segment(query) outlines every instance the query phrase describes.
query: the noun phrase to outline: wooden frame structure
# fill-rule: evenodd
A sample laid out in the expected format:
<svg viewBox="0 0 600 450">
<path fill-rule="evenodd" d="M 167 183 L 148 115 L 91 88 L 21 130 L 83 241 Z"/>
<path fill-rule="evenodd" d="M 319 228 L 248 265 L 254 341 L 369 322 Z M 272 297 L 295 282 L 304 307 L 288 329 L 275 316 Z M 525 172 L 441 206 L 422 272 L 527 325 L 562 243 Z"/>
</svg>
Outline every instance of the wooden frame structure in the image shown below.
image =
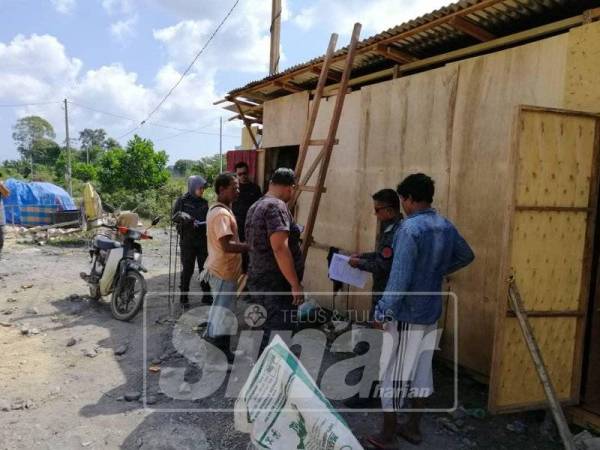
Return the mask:
<svg viewBox="0 0 600 450">
<path fill-rule="evenodd" d="M 445 346 L 457 339 L 461 348 L 459 364 L 486 380 L 492 374 L 490 408 L 494 413 L 546 406 L 524 347 L 514 311 L 507 307 L 507 276 L 533 270 L 534 263 L 545 269 L 548 265 L 543 258 L 556 258 L 552 251 L 563 246 L 569 258 L 568 268 L 578 268 L 568 286 L 586 286 L 584 257 L 573 253 L 574 249 L 589 248 L 581 220 L 594 216 L 596 204 L 518 201 L 511 199 L 514 169 L 519 163 L 516 144 L 519 130 L 514 112 L 572 118 L 586 122 L 585 131 L 600 109 L 600 89 L 597 82 L 600 33 L 600 0 L 508 0 L 497 2 L 467 0 L 358 43 L 352 73 L 343 90 L 346 98 L 329 170 L 326 195 L 322 197 L 304 279 L 308 290 L 324 292 L 332 287 L 327 275 L 326 254 L 332 246 L 347 251 L 371 251 L 378 228 L 370 206 L 370 194 L 383 187 L 393 187 L 404 174 L 423 171 L 436 179 L 435 207 L 454 222 L 474 248 L 476 260 L 469 268 L 451 276 L 446 289 L 459 294 L 458 320 L 462 325 L 456 335 L 449 327 L 441 344 L 441 356 L 453 357 Z M 230 98 L 239 102 L 246 116 L 263 125 L 265 147 L 314 146 L 302 164 L 301 190 L 296 196 L 297 221 L 306 224 L 312 196 L 300 192 L 316 192 L 315 177 L 325 139 L 316 140 L 304 129 L 318 95 L 322 99 L 313 134 L 326 137 L 336 101 L 331 95 L 340 92 L 345 49 L 334 53 L 327 65 L 322 57 L 230 92 Z M 584 356 L 585 291 L 582 287 L 576 306 L 573 295 L 567 296 L 572 303 L 543 303 L 527 283 L 519 281 L 526 312 L 561 401 L 574 405 L 579 400 L 581 367 Z M 579 241 L 564 243 L 563 234 L 551 230 L 557 241 L 533 250 L 529 267 L 520 251 L 518 265 L 512 264 L 513 241 L 529 224 L 522 218 L 548 224 L 550 218 L 568 231 L 576 222 Z M 575 180 L 596 179 L 597 175 L 560 169 L 555 176 L 571 175 Z M 550 300 L 545 287 L 566 282 L 560 273 L 536 286 Z M 494 28 L 486 18 L 506 24 L 528 14 L 528 23 Z M 578 132 L 570 131 L 573 141 L 565 145 L 576 155 L 580 150 Z M 501 392 L 512 383 L 520 391 L 511 398 Z M 349 308 L 360 311 L 367 304 L 350 299 Z M 592 404 L 583 391 L 580 403 L 591 412 Z M 498 7 L 511 4 L 520 10 L 500 13 Z M 561 356 L 551 352 L 554 347 L 567 349 Z M 512 367 L 502 367 L 501 361 L 519 362 Z M 571 7 L 558 10 L 551 7 L 560 3 Z M 454 319 L 452 310 L 446 317 L 449 325 Z"/>
<path fill-rule="evenodd" d="M 506 245 L 501 271 L 508 277 L 515 276 L 528 293 L 524 295 L 526 316 L 531 318 L 532 327 L 553 380 L 560 388 L 559 399 L 566 404 L 575 405 L 580 399 L 584 338 L 591 282 L 591 267 L 598 201 L 600 156 L 600 114 L 531 106 L 520 106 L 517 111 L 514 127 L 513 145 L 514 189 Z M 526 347 L 514 337 L 518 322 L 507 303 L 508 291 L 499 292 L 499 297 L 490 385 L 489 407 L 492 412 L 505 412 L 539 408 L 546 404 L 541 387 L 526 353 Z M 542 251 L 550 238 L 558 251 Z M 540 287 L 552 280 L 554 284 L 553 291 Z M 499 289 L 508 289 L 506 284 Z"/>
</svg>

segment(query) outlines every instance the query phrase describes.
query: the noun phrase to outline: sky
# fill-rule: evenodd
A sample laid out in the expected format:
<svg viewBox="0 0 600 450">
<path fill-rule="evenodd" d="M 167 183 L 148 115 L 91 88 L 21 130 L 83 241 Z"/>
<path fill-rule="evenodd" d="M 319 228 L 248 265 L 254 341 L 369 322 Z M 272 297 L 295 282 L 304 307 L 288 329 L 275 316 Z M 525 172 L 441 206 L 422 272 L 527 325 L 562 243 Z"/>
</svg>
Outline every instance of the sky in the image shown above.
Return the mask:
<svg viewBox="0 0 600 450">
<path fill-rule="evenodd" d="M 15 159 L 18 155 L 12 137 L 12 128 L 18 118 L 33 114 L 43 117 L 54 126 L 57 142 L 65 143 L 63 98 L 69 99 L 69 123 L 72 145 L 77 146 L 78 132 L 85 128 L 102 128 L 124 145 L 132 136 L 130 132 L 151 112 L 175 83 L 233 4 L 235 0 L 0 0 L 0 160 Z M 224 129 L 223 148 L 225 152 L 239 144 L 242 124 L 238 121 L 227 121 L 234 114 L 212 104 L 231 90 L 268 75 L 271 0 L 241 0 L 229 18 L 182 82 L 146 125 L 134 131 L 168 153 L 170 165 L 179 159 L 194 159 L 219 153 L 219 117 L 223 117 Z M 283 0 L 280 70 L 323 54 L 332 31 L 340 35 L 338 46 L 347 45 L 354 21 L 363 23 L 362 39 L 448 4 L 450 0 Z M 13 106 L 33 103 L 37 106 Z"/>
</svg>

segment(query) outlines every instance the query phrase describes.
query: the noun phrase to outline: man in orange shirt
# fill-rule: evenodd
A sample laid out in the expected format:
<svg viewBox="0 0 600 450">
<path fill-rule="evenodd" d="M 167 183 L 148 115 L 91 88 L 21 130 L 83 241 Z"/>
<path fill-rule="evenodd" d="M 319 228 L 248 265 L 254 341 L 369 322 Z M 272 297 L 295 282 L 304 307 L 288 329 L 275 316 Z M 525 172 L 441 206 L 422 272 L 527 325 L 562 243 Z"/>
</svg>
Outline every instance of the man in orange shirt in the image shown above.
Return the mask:
<svg viewBox="0 0 600 450">
<path fill-rule="evenodd" d="M 248 251 L 248 245 L 239 241 L 238 228 L 231 206 L 233 202 L 239 195 L 239 181 L 234 173 L 223 173 L 216 177 L 214 187 L 217 197 L 217 201 L 210 209 L 207 216 L 207 233 L 208 255 L 204 267 L 207 272 L 213 298 L 213 302 L 209 314 L 207 333 L 205 337 L 226 354 L 229 362 L 233 362 L 233 354 L 230 349 L 230 331 L 227 326 L 227 315 L 234 310 L 238 281 L 242 271 L 242 261 L 241 254 Z"/>
</svg>

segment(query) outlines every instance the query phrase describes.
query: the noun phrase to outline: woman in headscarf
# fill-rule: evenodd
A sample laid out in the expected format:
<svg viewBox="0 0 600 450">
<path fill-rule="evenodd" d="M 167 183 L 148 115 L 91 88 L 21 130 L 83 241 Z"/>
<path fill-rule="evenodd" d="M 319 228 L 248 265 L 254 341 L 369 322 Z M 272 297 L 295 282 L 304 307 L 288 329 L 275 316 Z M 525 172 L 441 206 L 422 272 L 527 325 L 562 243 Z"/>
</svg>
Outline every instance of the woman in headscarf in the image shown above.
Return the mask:
<svg viewBox="0 0 600 450">
<path fill-rule="evenodd" d="M 173 210 L 173 220 L 176 224 L 179 235 L 182 269 L 180 284 L 180 301 L 183 308 L 189 308 L 189 294 L 190 282 L 197 265 L 202 272 L 207 255 L 206 218 L 208 210 L 208 202 L 202 197 L 207 184 L 206 180 L 200 176 L 189 176 L 188 181 L 188 192 L 179 197 L 175 203 Z M 201 282 L 202 292 L 202 303 L 211 303 L 210 288 L 207 282 Z"/>
</svg>

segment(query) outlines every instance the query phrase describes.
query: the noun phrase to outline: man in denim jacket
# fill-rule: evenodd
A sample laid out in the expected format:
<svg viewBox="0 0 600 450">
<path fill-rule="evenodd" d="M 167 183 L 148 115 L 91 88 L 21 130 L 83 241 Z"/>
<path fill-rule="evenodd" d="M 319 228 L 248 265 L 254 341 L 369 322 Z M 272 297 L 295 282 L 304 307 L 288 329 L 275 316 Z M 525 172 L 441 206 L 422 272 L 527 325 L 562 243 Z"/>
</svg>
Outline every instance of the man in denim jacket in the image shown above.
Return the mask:
<svg viewBox="0 0 600 450">
<path fill-rule="evenodd" d="M 414 444 L 421 443 L 420 414 L 412 414 L 407 424 L 398 426 L 395 413 L 403 409 L 407 398 L 412 399 L 412 409 L 423 409 L 425 398 L 433 394 L 433 383 L 431 367 L 433 352 L 437 345 L 437 323 L 442 311 L 442 284 L 445 276 L 466 266 L 473 261 L 474 255 L 470 247 L 451 222 L 437 213 L 431 206 L 434 193 L 434 181 L 425 174 L 419 173 L 408 176 L 400 183 L 397 190 L 406 217 L 395 234 L 393 247 L 394 255 L 390 276 L 384 293 L 375 308 L 374 318 L 379 327 L 393 338 L 385 341 L 382 351 L 380 374 L 381 383 L 380 394 L 384 416 L 383 433 L 367 438 L 367 444 L 376 448 L 387 448 L 396 444 L 396 435 L 400 436 Z"/>
</svg>

